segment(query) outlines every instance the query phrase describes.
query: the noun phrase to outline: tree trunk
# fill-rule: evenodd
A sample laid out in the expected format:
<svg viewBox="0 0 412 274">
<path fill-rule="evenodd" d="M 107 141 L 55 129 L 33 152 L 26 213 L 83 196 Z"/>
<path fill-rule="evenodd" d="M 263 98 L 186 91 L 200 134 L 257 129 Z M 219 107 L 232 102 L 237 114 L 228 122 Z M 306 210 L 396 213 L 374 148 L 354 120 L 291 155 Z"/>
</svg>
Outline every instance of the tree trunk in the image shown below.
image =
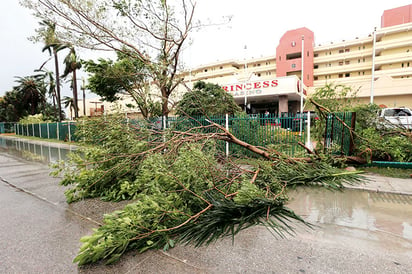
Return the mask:
<svg viewBox="0 0 412 274">
<path fill-rule="evenodd" d="M 53 52 L 55 63 L 56 84 L 56 98 L 58 110 L 58 120 L 60 123 L 62 119 L 61 114 L 62 113 L 61 108 L 61 101 L 60 82 L 60 77 L 59 73 L 58 56 L 57 51 L 54 47 L 53 50 Z"/>
<path fill-rule="evenodd" d="M 73 80 L 72 78 L 73 84 L 73 92 L 74 114 L 76 120 L 79 116 L 78 109 L 78 99 L 77 84 L 76 73 L 76 69 L 74 69 L 73 72 Z"/>
</svg>

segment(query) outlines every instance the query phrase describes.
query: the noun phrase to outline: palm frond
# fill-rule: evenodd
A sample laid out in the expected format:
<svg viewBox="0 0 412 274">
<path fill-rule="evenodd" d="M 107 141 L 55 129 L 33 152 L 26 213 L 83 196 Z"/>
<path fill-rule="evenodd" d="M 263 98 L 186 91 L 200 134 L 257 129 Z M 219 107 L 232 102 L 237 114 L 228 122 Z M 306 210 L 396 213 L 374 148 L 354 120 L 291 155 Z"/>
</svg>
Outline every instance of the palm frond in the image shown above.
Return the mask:
<svg viewBox="0 0 412 274">
<path fill-rule="evenodd" d="M 203 245 L 208 245 L 216 241 L 222 237 L 229 236 L 233 239 L 236 234 L 245 229 L 257 225 L 263 225 L 279 237 L 283 238 L 287 234 L 293 234 L 295 228 L 291 225 L 292 221 L 297 221 L 310 227 L 312 226 L 291 210 L 285 207 L 283 200 L 256 199 L 252 202 L 247 204 L 236 204 L 233 200 L 225 198 L 223 195 L 207 193 L 206 198 L 210 201 L 212 201 L 213 207 L 194 221 L 184 226 L 177 231 L 178 236 L 178 241 L 185 244 L 193 243 L 196 247 Z"/>
</svg>

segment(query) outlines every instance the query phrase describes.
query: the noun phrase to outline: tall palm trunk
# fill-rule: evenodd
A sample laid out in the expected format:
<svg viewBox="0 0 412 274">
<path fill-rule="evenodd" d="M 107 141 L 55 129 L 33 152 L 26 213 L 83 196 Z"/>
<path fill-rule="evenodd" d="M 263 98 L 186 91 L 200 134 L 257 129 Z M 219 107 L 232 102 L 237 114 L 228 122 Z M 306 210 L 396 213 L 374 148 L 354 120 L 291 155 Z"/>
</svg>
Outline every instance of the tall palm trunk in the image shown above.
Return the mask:
<svg viewBox="0 0 412 274">
<path fill-rule="evenodd" d="M 76 120 L 79 116 L 78 107 L 78 99 L 77 84 L 76 69 L 74 69 L 73 72 L 73 79 L 72 77 L 73 85 L 73 92 L 74 108 L 74 112 L 75 118 Z"/>
<path fill-rule="evenodd" d="M 55 48 L 53 48 L 53 52 L 55 63 L 56 82 L 56 98 L 58 110 L 58 120 L 60 123 L 62 118 L 61 115 L 62 111 L 61 110 L 61 101 L 60 82 L 60 76 L 59 71 L 58 58 L 57 49 Z"/>
</svg>

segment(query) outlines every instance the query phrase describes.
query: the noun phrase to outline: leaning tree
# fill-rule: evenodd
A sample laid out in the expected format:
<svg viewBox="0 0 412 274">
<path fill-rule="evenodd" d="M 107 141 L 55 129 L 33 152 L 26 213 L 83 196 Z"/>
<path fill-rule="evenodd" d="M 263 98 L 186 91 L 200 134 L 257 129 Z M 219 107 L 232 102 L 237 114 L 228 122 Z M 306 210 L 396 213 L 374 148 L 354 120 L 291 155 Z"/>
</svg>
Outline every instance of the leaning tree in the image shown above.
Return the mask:
<svg viewBox="0 0 412 274">
<path fill-rule="evenodd" d="M 194 15 L 196 3 L 190 0 L 175 1 L 159 0 L 97 0 L 93 1 L 75 0 L 20 0 L 22 5 L 33 10 L 35 15 L 44 20 L 55 22 L 60 31 L 55 33 L 60 40 L 79 47 L 95 50 L 106 50 L 123 51 L 144 63 L 148 69 L 148 75 L 147 79 L 159 89 L 162 102 L 162 113 L 167 116 L 171 109 L 171 96 L 182 80 L 178 73 L 183 47 L 191 31 L 201 25 L 194 21 Z"/>
</svg>

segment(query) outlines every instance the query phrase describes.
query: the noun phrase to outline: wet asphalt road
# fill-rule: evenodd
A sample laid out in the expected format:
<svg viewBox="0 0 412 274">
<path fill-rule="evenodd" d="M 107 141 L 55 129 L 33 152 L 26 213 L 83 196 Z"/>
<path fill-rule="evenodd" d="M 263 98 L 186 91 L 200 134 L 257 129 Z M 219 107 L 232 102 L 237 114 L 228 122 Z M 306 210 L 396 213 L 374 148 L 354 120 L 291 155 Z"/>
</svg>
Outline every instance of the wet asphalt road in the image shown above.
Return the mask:
<svg viewBox="0 0 412 274">
<path fill-rule="evenodd" d="M 92 227 L 97 227 L 103 213 L 109 212 L 123 205 L 92 200 L 84 201 L 70 205 L 66 205 L 62 187 L 57 184 L 59 180 L 48 176 L 49 170 L 47 165 L 29 162 L 0 151 L 0 273 L 412 273 L 412 240 L 397 232 L 399 224 L 409 224 L 409 211 L 411 207 L 408 203 L 395 207 L 380 218 L 380 224 L 384 227 L 395 227 L 394 230 L 376 229 L 367 226 L 353 226 L 319 217 L 313 218 L 313 211 L 308 211 L 316 201 L 323 199 L 323 195 L 312 201 L 310 197 L 298 193 L 295 200 L 291 202 L 291 207 L 318 225 L 313 231 L 298 226 L 296 236 L 285 239 L 275 239 L 264 227 L 254 227 L 239 234 L 233 243 L 231 239 L 224 239 L 207 247 L 178 246 L 166 252 L 160 251 L 152 251 L 141 254 L 129 251 L 116 265 L 108 266 L 98 264 L 79 269 L 72 261 L 80 246 L 79 237 L 91 233 Z M 384 224 L 389 221 L 395 225 Z M 380 212 L 379 206 L 376 210 Z"/>
</svg>

